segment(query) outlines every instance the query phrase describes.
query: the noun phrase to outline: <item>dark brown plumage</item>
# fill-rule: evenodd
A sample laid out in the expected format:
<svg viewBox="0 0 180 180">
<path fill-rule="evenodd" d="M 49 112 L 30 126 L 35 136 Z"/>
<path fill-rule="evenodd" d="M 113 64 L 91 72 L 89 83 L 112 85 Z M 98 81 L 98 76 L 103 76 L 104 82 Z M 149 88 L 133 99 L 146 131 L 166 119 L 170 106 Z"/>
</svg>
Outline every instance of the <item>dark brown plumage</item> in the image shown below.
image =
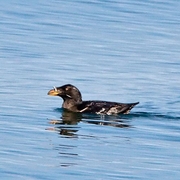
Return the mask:
<svg viewBox="0 0 180 180">
<path fill-rule="evenodd" d="M 62 107 L 70 111 L 84 113 L 88 113 L 105 114 L 109 115 L 116 114 L 128 114 L 133 107 L 139 103 L 140 102 L 132 103 L 121 103 L 105 101 L 99 101 L 95 100 L 89 101 L 82 101 L 82 97 L 80 91 L 74 86 L 70 84 L 67 84 L 60 87 L 55 87 L 48 92 L 48 95 L 55 96 L 59 96 L 63 99 L 63 103 Z"/>
</svg>

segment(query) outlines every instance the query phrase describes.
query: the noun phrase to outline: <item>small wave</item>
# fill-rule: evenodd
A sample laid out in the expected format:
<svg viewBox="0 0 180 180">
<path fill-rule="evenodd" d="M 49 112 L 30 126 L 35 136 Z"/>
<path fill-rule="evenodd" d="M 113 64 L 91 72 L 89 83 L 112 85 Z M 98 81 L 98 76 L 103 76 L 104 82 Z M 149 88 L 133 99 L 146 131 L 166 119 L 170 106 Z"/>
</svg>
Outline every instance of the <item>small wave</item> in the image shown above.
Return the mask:
<svg viewBox="0 0 180 180">
<path fill-rule="evenodd" d="M 158 113 L 146 112 L 135 112 L 137 113 L 128 114 L 127 117 L 132 118 L 136 118 L 134 117 L 139 118 L 137 117 L 146 118 L 156 118 L 170 120 L 180 120 L 180 116 L 174 115 L 162 114 Z"/>
</svg>

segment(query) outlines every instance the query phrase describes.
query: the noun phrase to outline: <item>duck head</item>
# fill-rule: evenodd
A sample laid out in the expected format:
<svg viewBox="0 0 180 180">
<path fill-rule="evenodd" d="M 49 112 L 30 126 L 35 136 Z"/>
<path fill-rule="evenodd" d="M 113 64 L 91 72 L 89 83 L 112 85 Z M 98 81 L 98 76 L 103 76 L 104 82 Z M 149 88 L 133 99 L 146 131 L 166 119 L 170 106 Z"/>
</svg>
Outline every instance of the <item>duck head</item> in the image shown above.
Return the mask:
<svg viewBox="0 0 180 180">
<path fill-rule="evenodd" d="M 82 97 L 80 91 L 74 86 L 70 84 L 67 84 L 59 87 L 55 87 L 48 92 L 48 95 L 53 96 L 57 96 L 61 97 L 64 101 L 72 99 L 70 100 L 73 100 L 78 103 L 82 102 Z"/>
</svg>

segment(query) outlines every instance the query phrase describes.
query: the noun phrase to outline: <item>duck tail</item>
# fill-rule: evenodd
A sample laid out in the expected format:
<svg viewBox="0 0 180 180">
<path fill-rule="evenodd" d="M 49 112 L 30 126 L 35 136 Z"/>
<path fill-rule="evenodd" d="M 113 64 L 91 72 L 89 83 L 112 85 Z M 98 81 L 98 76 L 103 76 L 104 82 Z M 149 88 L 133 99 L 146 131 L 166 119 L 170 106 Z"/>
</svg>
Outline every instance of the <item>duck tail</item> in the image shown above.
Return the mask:
<svg viewBox="0 0 180 180">
<path fill-rule="evenodd" d="M 134 102 L 136 103 L 131 103 L 124 105 L 126 106 L 122 109 L 121 113 L 125 114 L 129 114 L 130 110 L 136 105 L 140 103 L 138 102 Z"/>
</svg>

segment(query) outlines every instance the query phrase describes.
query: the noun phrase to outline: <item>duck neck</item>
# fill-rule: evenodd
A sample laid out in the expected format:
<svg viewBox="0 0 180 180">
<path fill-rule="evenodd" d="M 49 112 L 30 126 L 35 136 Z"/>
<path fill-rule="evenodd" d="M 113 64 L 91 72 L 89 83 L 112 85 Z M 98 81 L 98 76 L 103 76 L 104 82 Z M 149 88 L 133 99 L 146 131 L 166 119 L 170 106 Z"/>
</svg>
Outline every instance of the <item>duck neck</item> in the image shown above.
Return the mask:
<svg viewBox="0 0 180 180">
<path fill-rule="evenodd" d="M 67 98 L 69 99 L 64 99 L 64 101 L 62 107 L 68 110 L 76 112 L 77 110 L 78 112 L 77 105 L 81 103 L 83 101 L 80 101 L 78 102 L 73 99 Z"/>
</svg>

